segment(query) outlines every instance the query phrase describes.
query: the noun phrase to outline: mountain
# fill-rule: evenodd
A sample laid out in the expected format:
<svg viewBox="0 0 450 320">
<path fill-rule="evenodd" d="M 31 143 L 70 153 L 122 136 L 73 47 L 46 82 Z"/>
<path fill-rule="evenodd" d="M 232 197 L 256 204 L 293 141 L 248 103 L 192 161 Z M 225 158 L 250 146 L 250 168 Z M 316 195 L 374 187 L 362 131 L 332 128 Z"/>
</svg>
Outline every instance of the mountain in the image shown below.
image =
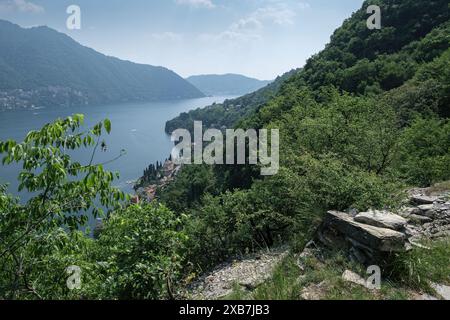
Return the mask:
<svg viewBox="0 0 450 320">
<path fill-rule="evenodd" d="M 188 81 L 195 86 L 201 91 L 207 95 L 244 95 L 255 91 L 269 84 L 272 81 L 263 81 L 236 74 L 227 74 L 223 75 L 204 75 L 192 76 L 186 79 Z"/>
<path fill-rule="evenodd" d="M 299 284 L 306 292 L 326 281 L 330 286 L 324 289 L 324 297 L 347 299 L 356 293 L 339 286 L 344 269 L 363 270 L 368 261 L 392 272 L 385 278 L 396 288 L 408 291 L 418 287 L 417 279 L 432 279 L 436 274 L 424 267 L 423 271 L 411 270 L 410 266 L 421 264 L 415 253 L 393 254 L 387 252 L 385 257 L 353 253 L 360 243 L 339 241 L 334 232 L 325 233 L 319 226 L 321 222 L 330 223 L 327 211 L 366 212 L 370 209 L 396 211 L 408 202 L 406 188 L 440 185 L 433 190 L 444 190 L 450 179 L 450 21 L 448 0 L 418 1 L 414 0 L 369 0 L 335 31 L 325 49 L 310 58 L 304 67 L 290 74 L 273 93 L 252 106 L 252 101 L 228 107 L 227 103 L 184 114 L 167 124 L 184 128 L 194 119 L 216 124 L 225 119 L 235 119 L 233 124 L 243 129 L 256 128 L 279 129 L 279 173 L 271 177 L 262 177 L 259 168 L 252 165 L 185 166 L 171 185 L 161 192 L 159 199 L 176 212 L 189 212 L 195 235 L 190 237 L 196 252 L 190 252 L 190 263 L 213 268 L 212 261 L 219 264 L 247 248 L 291 243 L 294 252 L 311 254 L 317 250 L 305 245 L 313 238 L 326 243 L 326 253 L 317 255 L 330 261 L 328 276 Z M 289 292 L 284 298 L 298 298 L 299 287 L 298 278 L 297 265 L 297 260 L 287 259 L 276 273 L 276 278 L 293 279 L 289 281 L 270 280 L 264 289 L 244 298 L 280 299 L 280 295 L 267 295 L 266 292 Z M 382 30 L 367 29 L 367 7 L 378 4 L 382 13 Z M 313 278 L 323 271 L 322 261 L 312 268 L 307 258 L 304 276 Z M 430 265 L 439 265 L 448 261 L 449 253 L 439 254 L 435 252 Z M 425 240 L 442 241 L 448 249 L 448 232 Z M 448 279 L 448 267 L 439 279 Z M 428 247 L 423 256 L 433 256 Z M 421 281 L 425 287 L 428 280 Z M 361 261 L 361 266 L 352 264 Z"/>
<path fill-rule="evenodd" d="M 104 55 L 89 48 L 81 45 L 68 36 L 47 27 L 37 27 L 26 29 L 9 22 L 0 20 L 0 106 L 13 108 L 24 104 L 33 105 L 66 105 L 111 103 L 120 102 L 196 98 L 204 96 L 198 89 L 172 71 L 165 68 L 133 63 Z"/>
<path fill-rule="evenodd" d="M 166 132 L 169 134 L 178 128 L 185 128 L 189 130 L 193 130 L 193 125 L 194 121 L 202 121 L 205 126 L 212 128 L 233 127 L 239 120 L 251 115 L 261 106 L 274 97 L 284 82 L 296 73 L 299 69 L 294 69 L 277 78 L 272 82 L 256 91 L 234 99 L 225 100 L 223 104 L 216 104 L 184 113 L 166 123 Z"/>
<path fill-rule="evenodd" d="M 430 79 L 433 75 L 429 73 L 422 76 L 426 81 L 413 77 L 423 64 L 430 63 L 441 55 L 448 49 L 450 41 L 449 33 L 450 27 L 448 1 L 438 0 L 421 3 L 413 1 L 388 0 L 379 2 L 385 13 L 383 17 L 383 28 L 374 32 L 366 27 L 367 14 L 365 9 L 371 4 L 367 2 L 335 31 L 325 49 L 309 59 L 303 68 L 294 70 L 284 75 L 265 88 L 240 98 L 182 114 L 166 124 L 166 132 L 170 132 L 175 128 L 192 128 L 194 120 L 203 121 L 204 125 L 218 128 L 222 126 L 231 127 L 240 121 L 262 116 L 256 112 L 266 103 L 273 99 L 279 105 L 279 100 L 283 99 L 287 101 L 285 109 L 292 108 L 293 89 L 308 88 L 314 91 L 317 99 L 321 100 L 320 95 L 330 87 L 336 88 L 340 91 L 358 95 L 380 95 L 386 93 L 385 98 L 395 100 L 400 113 L 405 114 L 433 107 L 441 116 L 450 116 L 448 86 L 446 77 L 437 77 Z M 264 116 L 266 121 L 274 120 L 275 115 L 269 113 Z M 448 70 L 443 61 L 443 70 Z M 440 98 L 436 98 L 437 91 Z"/>
</svg>

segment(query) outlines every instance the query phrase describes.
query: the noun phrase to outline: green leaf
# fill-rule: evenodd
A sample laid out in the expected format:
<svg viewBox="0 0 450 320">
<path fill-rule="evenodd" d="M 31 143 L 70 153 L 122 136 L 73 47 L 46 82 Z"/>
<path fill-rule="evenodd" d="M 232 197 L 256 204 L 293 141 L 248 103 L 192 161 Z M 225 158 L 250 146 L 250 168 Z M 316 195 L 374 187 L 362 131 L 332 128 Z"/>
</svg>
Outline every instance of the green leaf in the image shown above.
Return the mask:
<svg viewBox="0 0 450 320">
<path fill-rule="evenodd" d="M 105 119 L 104 121 L 104 125 L 106 130 L 109 135 L 111 131 L 111 121 L 109 119 Z"/>
</svg>

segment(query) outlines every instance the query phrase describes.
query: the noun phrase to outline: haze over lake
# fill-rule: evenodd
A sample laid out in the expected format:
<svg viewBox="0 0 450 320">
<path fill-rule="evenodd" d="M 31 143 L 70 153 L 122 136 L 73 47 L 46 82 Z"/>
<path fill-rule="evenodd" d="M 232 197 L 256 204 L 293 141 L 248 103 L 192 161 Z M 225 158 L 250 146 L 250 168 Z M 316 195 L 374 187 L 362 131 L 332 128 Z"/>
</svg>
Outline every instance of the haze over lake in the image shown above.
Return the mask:
<svg viewBox="0 0 450 320">
<path fill-rule="evenodd" d="M 107 170 L 120 172 L 120 179 L 114 184 L 126 192 L 133 192 L 130 182 L 135 180 L 141 176 L 144 170 L 149 164 L 164 160 L 169 157 L 173 144 L 164 130 L 165 122 L 184 112 L 216 103 L 221 103 L 226 99 L 235 98 L 231 96 L 223 96 L 221 97 L 208 97 L 204 98 L 174 101 L 139 103 L 132 103 L 112 105 L 64 108 L 48 108 L 36 110 L 16 110 L 0 112 L 0 140 L 13 139 L 21 143 L 29 131 L 40 129 L 43 125 L 56 119 L 66 117 L 76 113 L 81 113 L 85 115 L 85 123 L 84 128 L 90 128 L 96 123 L 106 118 L 110 119 L 112 123 L 112 134 L 103 136 L 107 146 L 107 152 L 97 151 L 94 163 L 101 163 L 116 158 L 123 148 L 127 153 L 119 159 L 105 166 Z M 16 165 L 5 166 L 0 165 L 0 183 L 10 183 L 9 192 L 17 195 L 17 178 L 20 168 Z M 89 161 L 92 152 L 83 149 L 73 155 L 75 159 L 84 163 Z M 21 195 L 23 200 L 27 200 L 30 195 L 24 192 Z"/>
</svg>

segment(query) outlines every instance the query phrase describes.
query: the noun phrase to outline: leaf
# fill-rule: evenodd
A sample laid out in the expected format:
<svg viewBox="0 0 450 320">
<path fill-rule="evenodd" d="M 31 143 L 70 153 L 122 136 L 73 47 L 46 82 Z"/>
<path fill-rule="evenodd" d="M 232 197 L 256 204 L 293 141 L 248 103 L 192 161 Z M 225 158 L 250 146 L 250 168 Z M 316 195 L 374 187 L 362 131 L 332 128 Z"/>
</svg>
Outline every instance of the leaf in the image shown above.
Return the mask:
<svg viewBox="0 0 450 320">
<path fill-rule="evenodd" d="M 109 119 L 105 119 L 104 121 L 104 125 L 106 130 L 109 135 L 111 131 L 111 121 Z"/>
</svg>

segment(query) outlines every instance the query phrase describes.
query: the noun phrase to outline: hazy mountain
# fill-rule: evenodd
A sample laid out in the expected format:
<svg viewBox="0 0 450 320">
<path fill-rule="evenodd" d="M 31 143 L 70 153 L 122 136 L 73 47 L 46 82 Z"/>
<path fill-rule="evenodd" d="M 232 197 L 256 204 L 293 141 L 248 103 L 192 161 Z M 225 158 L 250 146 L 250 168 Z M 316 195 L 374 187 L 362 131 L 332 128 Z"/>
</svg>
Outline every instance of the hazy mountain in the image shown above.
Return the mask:
<svg viewBox="0 0 450 320">
<path fill-rule="evenodd" d="M 36 27 L 27 29 L 0 19 L 0 102 L 3 106 L 8 103 L 12 105 L 24 103 L 42 105 L 59 105 L 92 104 L 117 102 L 195 98 L 204 96 L 198 89 L 172 71 L 162 67 L 138 64 L 107 56 L 81 45 L 68 36 L 47 27 Z"/>
<path fill-rule="evenodd" d="M 269 84 L 271 81 L 263 81 L 241 75 L 233 74 L 227 74 L 223 75 L 204 75 L 192 76 L 186 79 L 187 80 L 201 91 L 207 95 L 244 95 L 255 91 Z"/>
<path fill-rule="evenodd" d="M 193 132 L 194 121 L 202 121 L 206 127 L 220 128 L 225 127 L 229 128 L 234 126 L 239 120 L 247 117 L 254 113 L 257 109 L 266 103 L 276 95 L 284 83 L 301 69 L 294 69 L 278 77 L 273 81 L 264 87 L 258 90 L 234 99 L 226 100 L 220 104 L 215 104 L 203 108 L 199 108 L 182 114 L 166 123 L 166 133 L 171 134 L 176 128 L 185 128 Z"/>
</svg>

